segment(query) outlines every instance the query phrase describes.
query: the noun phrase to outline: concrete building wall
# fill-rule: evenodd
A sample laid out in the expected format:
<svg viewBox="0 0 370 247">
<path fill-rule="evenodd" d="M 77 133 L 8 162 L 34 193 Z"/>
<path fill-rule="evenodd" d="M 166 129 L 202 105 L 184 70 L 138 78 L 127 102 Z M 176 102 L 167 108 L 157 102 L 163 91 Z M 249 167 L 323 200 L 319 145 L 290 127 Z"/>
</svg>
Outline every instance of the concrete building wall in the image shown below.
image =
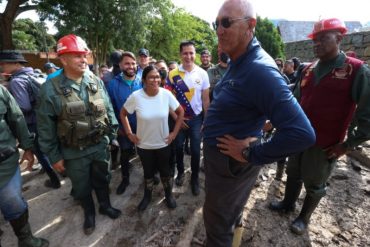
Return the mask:
<svg viewBox="0 0 370 247">
<path fill-rule="evenodd" d="M 363 32 L 358 32 L 349 34 L 345 36 L 341 44 L 341 50 L 345 51 L 354 51 L 359 59 L 363 60 L 370 65 L 370 31 Z M 292 57 L 297 57 L 303 62 L 309 62 L 315 60 L 312 49 L 312 44 L 311 40 L 302 40 L 304 41 L 290 42 L 285 44 L 285 50 L 286 58 L 288 59 Z"/>
</svg>

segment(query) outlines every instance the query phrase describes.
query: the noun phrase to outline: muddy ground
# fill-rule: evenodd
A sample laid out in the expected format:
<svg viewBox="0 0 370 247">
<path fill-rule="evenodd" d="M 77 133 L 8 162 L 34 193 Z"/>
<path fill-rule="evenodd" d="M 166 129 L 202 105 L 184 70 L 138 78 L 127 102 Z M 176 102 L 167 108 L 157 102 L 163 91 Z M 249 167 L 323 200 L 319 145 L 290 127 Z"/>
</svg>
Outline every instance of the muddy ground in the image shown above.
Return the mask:
<svg viewBox="0 0 370 247">
<path fill-rule="evenodd" d="M 96 230 L 91 236 L 87 237 L 82 232 L 83 213 L 81 208 L 69 195 L 71 185 L 69 179 L 64 179 L 62 187 L 56 190 L 46 188 L 43 184 L 47 176 L 36 171 L 22 173 L 24 181 L 24 195 L 30 206 L 30 221 L 35 235 L 49 239 L 51 247 L 95 246 L 152 247 L 178 246 L 183 247 L 196 247 L 203 246 L 205 235 L 202 216 L 202 206 L 204 198 L 204 174 L 201 173 L 202 190 L 200 195 L 196 197 L 192 195 L 189 183 L 190 177 L 190 172 L 188 167 L 185 184 L 181 187 L 174 186 L 174 193 L 178 206 L 175 210 L 168 210 L 164 201 L 164 194 L 161 185 L 156 186 L 153 195 L 153 201 L 144 213 L 138 213 L 136 208 L 143 195 L 143 175 L 139 160 L 135 159 L 131 174 L 131 184 L 123 195 L 116 195 L 115 190 L 120 181 L 120 171 L 116 170 L 112 172 L 111 193 L 112 204 L 124 212 L 120 218 L 113 220 L 98 214 L 96 218 Z M 305 193 L 303 189 L 298 202 L 298 206 L 294 213 L 283 215 L 270 211 L 267 206 L 271 200 L 281 199 L 283 195 L 286 177 L 280 182 L 274 180 L 276 164 L 265 166 L 245 208 L 243 220 L 244 228 L 242 246 L 370 246 L 370 175 L 369 148 L 364 148 L 362 154 L 362 163 L 348 157 L 342 157 L 328 182 L 328 194 L 320 203 L 313 216 L 308 232 L 302 236 L 296 236 L 289 231 L 289 224 L 298 215 Z M 1 246 L 5 247 L 18 245 L 9 224 L 0 218 L 0 227 L 4 232 L 1 237 Z M 190 156 L 186 156 L 188 165 Z"/>
</svg>

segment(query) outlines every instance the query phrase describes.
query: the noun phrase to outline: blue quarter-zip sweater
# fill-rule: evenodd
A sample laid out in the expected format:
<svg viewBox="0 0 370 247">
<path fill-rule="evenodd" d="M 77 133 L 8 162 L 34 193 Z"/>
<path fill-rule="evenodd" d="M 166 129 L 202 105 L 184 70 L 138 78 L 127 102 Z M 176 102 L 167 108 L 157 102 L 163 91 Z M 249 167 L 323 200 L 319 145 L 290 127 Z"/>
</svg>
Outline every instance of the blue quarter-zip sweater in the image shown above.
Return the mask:
<svg viewBox="0 0 370 247">
<path fill-rule="evenodd" d="M 217 142 L 216 138 L 229 134 L 238 139 L 243 139 L 249 137 L 260 137 L 262 133 L 261 129 L 268 118 L 277 130 L 271 141 L 251 147 L 248 161 L 256 165 L 260 165 L 270 163 L 295 153 L 302 151 L 315 143 L 315 136 L 314 131 L 309 121 L 297 101 L 288 88 L 284 79 L 278 70 L 274 61 L 262 48 L 255 37 L 247 47 L 246 52 L 235 61 L 231 62 L 228 70 L 221 81 L 215 86 L 214 93 L 214 98 L 208 110 L 204 124 L 204 140 L 207 144 L 215 146 Z"/>
<path fill-rule="evenodd" d="M 124 80 L 122 72 L 116 76 L 109 82 L 107 86 L 107 90 L 111 100 L 117 120 L 119 121 L 119 129 L 123 129 L 120 119 L 120 111 L 127 99 L 133 92 L 142 88 L 141 79 L 136 76 L 134 80 L 130 81 Z M 136 114 L 128 114 L 128 118 L 131 128 L 136 132 Z"/>
</svg>

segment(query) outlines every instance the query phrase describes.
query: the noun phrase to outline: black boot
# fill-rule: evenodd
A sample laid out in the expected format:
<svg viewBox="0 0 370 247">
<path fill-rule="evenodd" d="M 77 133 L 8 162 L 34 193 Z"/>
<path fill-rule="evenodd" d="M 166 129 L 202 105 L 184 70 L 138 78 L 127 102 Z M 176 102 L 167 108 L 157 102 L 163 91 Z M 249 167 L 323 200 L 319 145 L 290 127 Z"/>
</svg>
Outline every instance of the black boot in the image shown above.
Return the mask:
<svg viewBox="0 0 370 247">
<path fill-rule="evenodd" d="M 110 201 L 109 188 L 107 185 L 106 188 L 99 189 L 95 189 L 95 192 L 100 206 L 99 209 L 99 213 L 105 215 L 106 215 L 112 219 L 116 219 L 117 218 L 121 215 L 121 211 L 115 208 L 113 208 Z"/>
<path fill-rule="evenodd" d="M 138 206 L 138 210 L 140 211 L 144 211 L 147 207 L 151 201 L 152 197 L 152 192 L 154 184 L 154 179 L 145 179 L 145 185 L 144 196 L 142 200 Z"/>
<path fill-rule="evenodd" d="M 198 196 L 200 193 L 199 183 L 199 179 L 198 176 L 193 176 L 193 175 L 192 173 L 191 181 L 191 185 L 192 193 L 194 196 Z"/>
<path fill-rule="evenodd" d="M 184 182 L 185 178 L 185 174 L 183 173 L 178 173 L 176 178 L 175 181 L 176 185 L 178 186 L 182 186 Z"/>
<path fill-rule="evenodd" d="M 167 207 L 171 209 L 176 208 L 176 202 L 172 194 L 173 182 L 173 178 L 169 177 L 162 177 L 161 179 L 163 187 L 164 188 L 166 201 Z"/>
<path fill-rule="evenodd" d="M 275 180 L 281 181 L 281 180 L 283 176 L 285 165 L 285 159 L 283 160 L 279 160 L 277 163 L 277 167 L 276 171 Z"/>
<path fill-rule="evenodd" d="M 159 174 L 157 173 L 156 172 L 153 178 L 154 185 L 158 185 L 160 183 L 161 179 L 159 178 Z"/>
<path fill-rule="evenodd" d="M 321 199 L 321 197 L 319 198 L 320 197 L 315 198 L 309 195 L 306 195 L 302 209 L 299 216 L 294 220 L 290 228 L 292 232 L 297 233 L 295 234 L 301 235 L 305 232 L 309 223 L 311 215 L 317 206 Z"/>
<path fill-rule="evenodd" d="M 289 176 L 288 176 L 286 185 L 284 198 L 283 201 L 277 202 L 271 202 L 269 206 L 270 209 L 275 211 L 279 211 L 285 213 L 287 213 L 295 210 L 295 203 L 299 196 L 302 186 L 303 182 L 301 180 L 297 180 L 289 178 Z"/>
<path fill-rule="evenodd" d="M 12 227 L 14 232 L 18 239 L 18 246 L 21 247 L 45 247 L 49 246 L 49 242 L 46 240 L 42 238 L 37 238 L 33 236 L 28 220 L 29 216 L 28 214 L 28 210 L 27 210 L 18 218 L 10 221 L 10 223 Z"/>
<path fill-rule="evenodd" d="M 129 178 L 129 176 L 125 177 L 123 177 L 121 182 L 117 188 L 116 193 L 118 195 L 120 195 L 124 193 L 127 187 L 130 183 Z"/>
<path fill-rule="evenodd" d="M 119 167 L 120 163 L 120 148 L 119 146 L 111 145 L 111 151 L 110 149 L 111 157 L 111 161 L 112 167 L 111 165 L 111 170 L 115 170 Z"/>
<path fill-rule="evenodd" d="M 130 182 L 129 179 L 129 174 L 130 164 L 129 160 L 132 154 L 130 153 L 133 152 L 129 149 L 123 149 L 125 150 L 121 150 L 121 154 L 120 159 L 121 167 L 122 181 L 118 187 L 117 186 L 116 194 L 118 194 L 119 195 L 124 193 L 126 189 Z"/>
<path fill-rule="evenodd" d="M 51 170 L 47 169 L 45 170 L 48 175 L 50 179 L 51 180 L 46 180 L 44 184 L 47 187 L 57 189 L 61 187 L 61 184 L 58 176 L 55 172 L 54 170 L 50 169 Z"/>
<path fill-rule="evenodd" d="M 89 235 L 92 234 L 95 229 L 95 207 L 93 199 L 91 194 L 81 200 L 81 205 L 84 211 L 84 221 L 83 228 L 85 235 Z"/>
</svg>

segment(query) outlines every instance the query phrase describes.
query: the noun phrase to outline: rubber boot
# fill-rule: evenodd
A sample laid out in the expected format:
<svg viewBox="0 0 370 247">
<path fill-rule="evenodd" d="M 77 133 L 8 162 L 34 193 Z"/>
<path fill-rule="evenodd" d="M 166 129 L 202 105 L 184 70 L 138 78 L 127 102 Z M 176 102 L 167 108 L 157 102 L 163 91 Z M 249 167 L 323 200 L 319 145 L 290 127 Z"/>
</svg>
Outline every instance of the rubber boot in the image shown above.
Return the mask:
<svg viewBox="0 0 370 247">
<path fill-rule="evenodd" d="M 93 199 L 91 194 L 81 200 L 81 205 L 84 211 L 84 221 L 83 228 L 85 235 L 90 235 L 94 232 L 95 228 L 95 207 Z"/>
<path fill-rule="evenodd" d="M 112 145 L 111 146 L 111 151 L 110 149 L 111 157 L 111 161 L 112 163 L 111 170 L 116 170 L 118 167 L 120 163 L 120 159 L 122 159 L 118 156 L 122 156 L 120 154 L 120 147 Z"/>
<path fill-rule="evenodd" d="M 306 230 L 308 225 L 312 214 L 314 210 L 315 210 L 321 199 L 321 197 L 316 197 L 316 198 L 309 195 L 306 195 L 302 209 L 299 216 L 294 220 L 290 228 L 292 232 L 297 233 L 295 234 L 302 235 Z"/>
<path fill-rule="evenodd" d="M 156 172 L 153 178 L 154 185 L 158 185 L 160 183 L 161 179 L 160 180 L 158 172 Z"/>
<path fill-rule="evenodd" d="M 49 242 L 45 239 L 41 238 L 36 238 L 32 233 L 28 219 L 29 219 L 28 210 L 27 210 L 18 218 L 10 221 L 10 223 L 12 227 L 14 232 L 18 239 L 18 246 L 21 247 L 45 247 L 49 246 Z"/>
<path fill-rule="evenodd" d="M 121 155 L 120 159 L 121 167 L 122 180 L 120 184 L 117 188 L 116 193 L 117 194 L 119 195 L 124 193 L 126 189 L 130 182 L 129 179 L 129 169 L 130 165 L 129 160 L 131 156 L 132 151 L 128 149 L 123 149 L 125 150 L 121 150 Z"/>
<path fill-rule="evenodd" d="M 142 200 L 138 206 L 138 210 L 140 211 L 144 211 L 147 207 L 151 201 L 152 199 L 152 194 L 154 183 L 153 179 L 145 179 L 145 183 L 144 196 Z"/>
<path fill-rule="evenodd" d="M 172 209 L 176 208 L 177 205 L 175 200 L 172 194 L 173 182 L 173 178 L 169 177 L 162 177 L 161 179 L 163 187 L 165 192 L 165 196 L 166 202 L 168 208 Z"/>
<path fill-rule="evenodd" d="M 45 170 L 48 175 L 50 179 L 51 180 L 46 180 L 44 184 L 47 187 L 57 189 L 61 187 L 61 184 L 58 176 L 53 169 L 45 169 Z"/>
<path fill-rule="evenodd" d="M 284 213 L 288 213 L 294 211 L 295 207 L 295 203 L 297 200 L 301 191 L 302 186 L 303 182 L 300 180 L 294 180 L 288 176 L 286 185 L 284 198 L 282 201 L 278 202 L 271 202 L 269 206 L 270 209 L 274 211 L 279 211 Z"/>
<path fill-rule="evenodd" d="M 184 182 L 185 178 L 185 174 L 183 173 L 178 173 L 176 178 L 175 181 L 176 185 L 178 186 L 182 186 Z"/>
<path fill-rule="evenodd" d="M 193 175 L 192 173 L 191 180 L 191 187 L 192 193 L 194 196 L 198 196 L 200 194 L 199 181 L 199 177 L 197 176 L 193 176 Z"/>
<path fill-rule="evenodd" d="M 285 159 L 283 160 L 279 160 L 277 163 L 277 167 L 276 171 L 275 180 L 280 181 L 281 181 L 281 180 L 283 176 L 285 165 Z"/>
<path fill-rule="evenodd" d="M 129 176 L 125 176 L 127 177 L 122 177 L 122 180 L 118 187 L 117 186 L 116 194 L 119 195 L 123 194 L 130 183 Z"/>
<path fill-rule="evenodd" d="M 109 218 L 114 219 L 118 218 L 121 214 L 121 211 L 113 207 L 112 206 L 110 201 L 109 188 L 107 185 L 105 188 L 97 189 L 95 189 L 95 192 L 100 206 L 99 209 L 99 213 L 103 215 L 107 215 Z"/>
</svg>

